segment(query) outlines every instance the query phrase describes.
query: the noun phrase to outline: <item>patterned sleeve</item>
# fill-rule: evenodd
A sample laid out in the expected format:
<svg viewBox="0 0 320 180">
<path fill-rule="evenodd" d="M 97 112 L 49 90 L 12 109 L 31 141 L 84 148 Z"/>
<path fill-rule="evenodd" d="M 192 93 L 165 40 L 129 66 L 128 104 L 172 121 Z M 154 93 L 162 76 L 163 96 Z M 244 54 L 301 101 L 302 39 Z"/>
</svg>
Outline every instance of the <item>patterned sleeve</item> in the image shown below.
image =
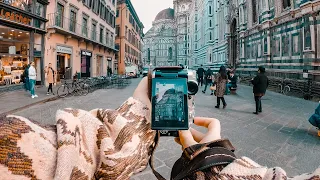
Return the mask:
<svg viewBox="0 0 320 180">
<path fill-rule="evenodd" d="M 69 109 L 59 110 L 56 115 L 56 125 L 51 127 L 46 127 L 25 118 L 18 116 L 14 116 L 0 117 L 0 164 L 1 180 L 25 180 L 29 179 L 56 180 L 64 180 L 69 179 L 73 180 L 84 179 L 119 179 L 124 180 L 129 179 L 131 175 L 146 168 L 149 157 L 150 148 L 154 147 L 154 141 L 155 133 L 150 128 L 150 110 L 139 101 L 132 98 L 130 98 L 116 110 L 107 110 L 99 109 L 88 112 L 83 110 L 75 109 Z"/>
<path fill-rule="evenodd" d="M 219 178 L 224 179 L 253 179 L 274 180 L 290 179 L 295 180 L 319 180 L 320 178 L 320 167 L 315 171 L 312 173 L 305 174 L 301 175 L 291 178 L 288 177 L 286 173 L 283 169 L 279 167 L 269 168 L 262 166 L 258 164 L 252 160 L 246 157 L 242 157 L 242 158 L 236 160 L 232 163 L 225 167 L 219 174 Z"/>
<path fill-rule="evenodd" d="M 293 177 L 289 178 L 285 171 L 279 167 L 269 168 L 260 165 L 250 159 L 246 157 L 241 158 L 236 160 L 230 164 L 226 166 L 213 166 L 204 170 L 196 172 L 184 179 L 185 180 L 193 180 L 210 179 L 214 180 L 217 179 L 221 179 L 236 180 L 240 179 L 247 180 L 283 180 L 287 179 L 296 180 L 320 180 L 320 167 L 312 173 L 308 173 Z"/>
</svg>

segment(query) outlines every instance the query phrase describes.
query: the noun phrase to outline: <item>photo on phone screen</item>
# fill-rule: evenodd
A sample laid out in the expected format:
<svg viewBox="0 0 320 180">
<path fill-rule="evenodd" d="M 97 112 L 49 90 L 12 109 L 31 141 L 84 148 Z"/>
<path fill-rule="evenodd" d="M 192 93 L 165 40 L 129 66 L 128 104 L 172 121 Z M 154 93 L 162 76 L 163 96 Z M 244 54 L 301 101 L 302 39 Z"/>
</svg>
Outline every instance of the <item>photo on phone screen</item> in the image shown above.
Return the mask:
<svg viewBox="0 0 320 180">
<path fill-rule="evenodd" d="M 177 130 L 188 129 L 188 106 L 187 97 L 188 93 L 187 88 L 187 78 L 164 79 L 166 78 L 155 78 L 152 82 L 152 129 L 171 130 Z"/>
</svg>

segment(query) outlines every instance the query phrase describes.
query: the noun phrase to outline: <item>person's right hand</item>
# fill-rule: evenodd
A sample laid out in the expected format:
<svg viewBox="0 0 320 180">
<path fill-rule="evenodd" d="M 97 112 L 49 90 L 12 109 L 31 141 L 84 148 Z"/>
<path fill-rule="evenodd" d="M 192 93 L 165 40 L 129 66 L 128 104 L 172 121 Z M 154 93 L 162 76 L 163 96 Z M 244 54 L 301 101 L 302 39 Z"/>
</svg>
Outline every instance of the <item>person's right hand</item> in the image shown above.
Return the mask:
<svg viewBox="0 0 320 180">
<path fill-rule="evenodd" d="M 221 128 L 220 121 L 214 118 L 199 117 L 195 117 L 194 119 L 194 123 L 195 125 L 204 127 L 208 128 L 208 130 L 206 134 L 204 134 L 192 128 L 188 129 L 190 130 L 179 131 L 179 138 L 175 138 L 175 141 L 181 145 L 182 145 L 183 150 L 184 149 L 199 143 L 202 144 L 202 143 L 206 143 L 221 139 Z"/>
</svg>

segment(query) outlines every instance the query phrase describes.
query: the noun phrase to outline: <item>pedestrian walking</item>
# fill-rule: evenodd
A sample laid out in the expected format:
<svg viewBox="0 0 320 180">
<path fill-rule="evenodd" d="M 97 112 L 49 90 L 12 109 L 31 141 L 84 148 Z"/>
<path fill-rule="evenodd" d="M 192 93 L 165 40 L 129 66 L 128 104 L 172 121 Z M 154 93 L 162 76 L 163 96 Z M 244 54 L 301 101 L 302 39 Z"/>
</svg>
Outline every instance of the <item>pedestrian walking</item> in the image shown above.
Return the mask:
<svg viewBox="0 0 320 180">
<path fill-rule="evenodd" d="M 208 69 L 205 73 L 205 87 L 203 91 L 201 92 L 205 93 L 208 86 L 209 84 L 209 87 L 212 86 L 213 80 L 213 72 L 210 68 L 209 66 Z M 211 90 L 211 95 L 213 95 L 213 90 Z"/>
<path fill-rule="evenodd" d="M 256 111 L 252 113 L 257 114 L 258 114 L 262 112 L 262 109 L 261 98 L 265 95 L 267 87 L 268 87 L 269 81 L 266 75 L 265 74 L 265 68 L 261 66 L 258 69 L 258 73 L 256 77 L 252 79 L 253 89 L 254 96 L 256 107 Z"/>
<path fill-rule="evenodd" d="M 34 66 L 35 66 L 35 63 L 33 62 L 32 61 L 31 65 L 28 70 L 29 78 L 30 90 L 32 99 L 33 98 L 38 97 L 35 93 L 35 89 L 36 77 L 36 70 Z"/>
<path fill-rule="evenodd" d="M 46 65 L 44 72 L 45 70 L 45 72 L 47 75 L 47 81 L 49 85 L 48 87 L 47 94 L 48 95 L 50 95 L 50 92 L 48 91 L 51 91 L 52 95 L 56 95 L 53 92 L 53 85 L 55 82 L 55 75 L 57 73 L 53 70 L 51 62 L 50 64 L 49 62 L 48 67 Z"/>
<path fill-rule="evenodd" d="M 227 74 L 225 66 L 221 66 L 218 73 L 217 74 L 215 78 L 215 80 L 214 84 L 216 85 L 216 89 L 215 94 L 217 97 L 217 106 L 214 107 L 216 108 L 220 108 L 220 100 L 221 100 L 223 104 L 223 108 L 226 108 L 227 105 L 225 101 L 224 96 L 226 88 L 227 78 Z"/>
<path fill-rule="evenodd" d="M 29 76 L 29 72 L 30 64 L 28 64 L 25 69 L 23 73 L 23 79 L 22 79 L 24 83 L 24 87 L 26 91 L 30 91 L 30 87 Z"/>
<path fill-rule="evenodd" d="M 197 71 L 198 79 L 198 85 L 201 86 L 199 85 L 203 86 L 203 78 L 205 71 L 203 68 L 203 67 L 202 63 L 200 69 L 199 67 Z"/>
</svg>

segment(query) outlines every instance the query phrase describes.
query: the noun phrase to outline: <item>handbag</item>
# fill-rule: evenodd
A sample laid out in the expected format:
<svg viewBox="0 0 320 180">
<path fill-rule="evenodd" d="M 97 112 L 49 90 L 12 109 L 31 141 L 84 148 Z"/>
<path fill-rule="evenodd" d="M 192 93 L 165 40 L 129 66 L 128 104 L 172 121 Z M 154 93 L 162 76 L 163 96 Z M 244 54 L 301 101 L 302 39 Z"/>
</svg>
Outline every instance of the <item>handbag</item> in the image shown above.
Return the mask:
<svg viewBox="0 0 320 180">
<path fill-rule="evenodd" d="M 210 88 L 210 90 L 215 91 L 216 89 L 216 85 L 212 85 Z"/>
</svg>

